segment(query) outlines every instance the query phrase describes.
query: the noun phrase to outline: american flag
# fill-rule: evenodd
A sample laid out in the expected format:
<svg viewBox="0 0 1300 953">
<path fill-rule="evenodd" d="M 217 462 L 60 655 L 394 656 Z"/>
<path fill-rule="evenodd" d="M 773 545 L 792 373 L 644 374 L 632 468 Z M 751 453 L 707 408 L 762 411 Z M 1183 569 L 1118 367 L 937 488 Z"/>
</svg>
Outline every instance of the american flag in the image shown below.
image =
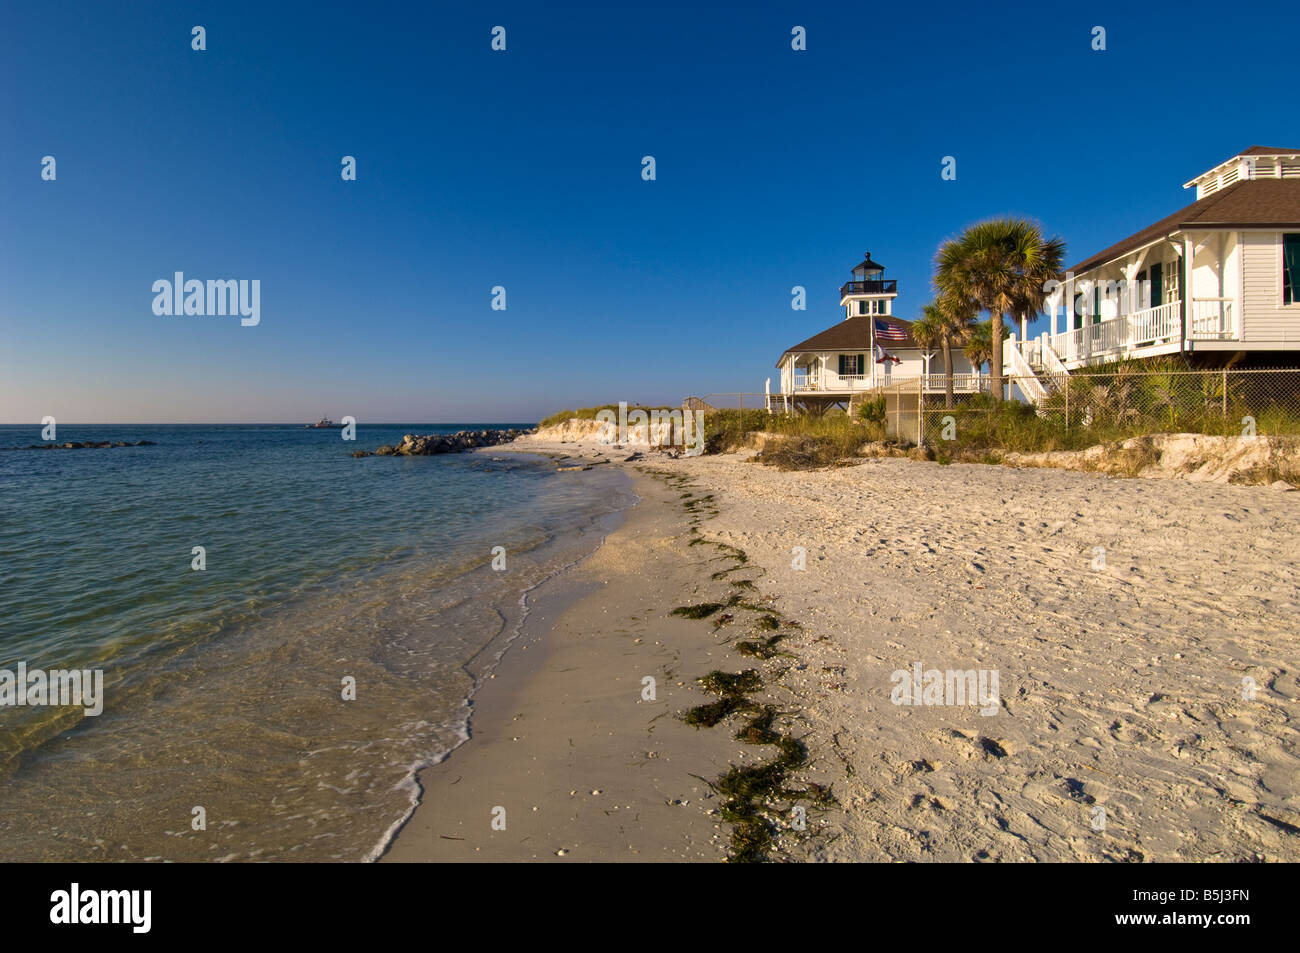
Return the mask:
<svg viewBox="0 0 1300 953">
<path fill-rule="evenodd" d="M 882 340 L 901 341 L 906 340 L 906 333 L 903 329 L 878 319 L 874 321 L 875 333 L 875 337 Z"/>
</svg>

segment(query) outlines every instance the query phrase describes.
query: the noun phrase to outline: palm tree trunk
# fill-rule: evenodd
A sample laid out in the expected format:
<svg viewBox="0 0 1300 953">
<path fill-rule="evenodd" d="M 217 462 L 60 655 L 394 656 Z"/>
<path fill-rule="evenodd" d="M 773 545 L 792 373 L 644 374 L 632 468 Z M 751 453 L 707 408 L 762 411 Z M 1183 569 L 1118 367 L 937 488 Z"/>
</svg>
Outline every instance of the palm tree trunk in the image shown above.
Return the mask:
<svg viewBox="0 0 1300 953">
<path fill-rule="evenodd" d="M 945 408 L 950 409 L 954 406 L 953 366 L 950 339 L 945 335 L 942 340 L 942 350 L 945 374 Z"/>
<path fill-rule="evenodd" d="M 1001 311 L 994 310 L 990 312 L 992 345 L 992 355 L 990 361 L 991 389 L 995 400 L 1001 402 L 1003 397 L 1003 315 Z"/>
</svg>

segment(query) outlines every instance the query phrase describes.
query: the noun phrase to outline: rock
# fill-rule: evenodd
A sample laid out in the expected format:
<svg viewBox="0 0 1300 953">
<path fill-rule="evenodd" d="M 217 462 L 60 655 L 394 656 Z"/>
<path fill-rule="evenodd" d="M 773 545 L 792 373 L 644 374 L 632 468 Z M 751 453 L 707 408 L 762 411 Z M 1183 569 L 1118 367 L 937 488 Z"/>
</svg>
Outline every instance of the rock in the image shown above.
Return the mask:
<svg viewBox="0 0 1300 953">
<path fill-rule="evenodd" d="M 352 455 L 353 458 L 363 458 L 373 456 L 372 452 L 359 450 L 353 452 Z"/>
<path fill-rule="evenodd" d="M 457 452 L 478 447 L 490 446 L 512 440 L 524 432 L 517 429 L 512 428 L 504 431 L 491 430 L 459 431 L 452 434 L 442 434 L 426 435 L 406 434 L 397 447 L 386 445 L 375 451 L 375 455 L 387 456 L 392 455 L 433 455 L 452 452 Z"/>
<path fill-rule="evenodd" d="M 102 449 L 118 447 L 145 446 L 157 445 L 152 441 L 139 441 L 134 444 L 126 441 L 94 441 L 78 442 L 70 441 L 61 444 L 57 443 L 44 443 L 28 445 L 25 449 L 36 450 L 68 449 L 72 450 L 79 449 Z M 20 450 L 25 448 L 19 447 L 5 448 L 6 449 Z"/>
</svg>

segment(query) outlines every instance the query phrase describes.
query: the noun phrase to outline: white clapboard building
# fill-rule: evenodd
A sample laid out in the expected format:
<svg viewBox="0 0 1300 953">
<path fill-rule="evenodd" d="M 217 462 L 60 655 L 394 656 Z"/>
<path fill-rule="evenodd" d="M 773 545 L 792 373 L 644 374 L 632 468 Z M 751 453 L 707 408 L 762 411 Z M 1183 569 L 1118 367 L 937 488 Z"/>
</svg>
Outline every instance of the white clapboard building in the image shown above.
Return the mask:
<svg viewBox="0 0 1300 953">
<path fill-rule="evenodd" d="M 909 380 L 928 393 L 943 393 L 945 384 L 941 355 L 936 351 L 923 351 L 911 336 L 911 323 L 892 314 L 898 281 L 884 277 L 884 267 L 871 259 L 869 251 L 862 262 L 851 270 L 853 277 L 840 288 L 844 319 L 784 351 L 776 365 L 780 373 L 780 394 L 770 394 L 769 404 L 820 415 L 833 406 L 847 410 L 853 396 Z M 980 378 L 958 346 L 953 348 L 954 392 L 969 393 L 980 389 Z"/>
</svg>

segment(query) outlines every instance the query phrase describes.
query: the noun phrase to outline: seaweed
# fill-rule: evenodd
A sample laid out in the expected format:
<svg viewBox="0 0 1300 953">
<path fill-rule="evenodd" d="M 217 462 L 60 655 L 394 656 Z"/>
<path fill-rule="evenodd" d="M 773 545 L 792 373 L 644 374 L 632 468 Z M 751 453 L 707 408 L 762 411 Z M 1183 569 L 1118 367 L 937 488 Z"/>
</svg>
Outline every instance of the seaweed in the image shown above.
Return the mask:
<svg viewBox="0 0 1300 953">
<path fill-rule="evenodd" d="M 727 606 L 722 603 L 703 603 L 696 605 L 680 606 L 673 609 L 669 614 L 692 619 L 702 619 L 707 618 Z"/>
</svg>

